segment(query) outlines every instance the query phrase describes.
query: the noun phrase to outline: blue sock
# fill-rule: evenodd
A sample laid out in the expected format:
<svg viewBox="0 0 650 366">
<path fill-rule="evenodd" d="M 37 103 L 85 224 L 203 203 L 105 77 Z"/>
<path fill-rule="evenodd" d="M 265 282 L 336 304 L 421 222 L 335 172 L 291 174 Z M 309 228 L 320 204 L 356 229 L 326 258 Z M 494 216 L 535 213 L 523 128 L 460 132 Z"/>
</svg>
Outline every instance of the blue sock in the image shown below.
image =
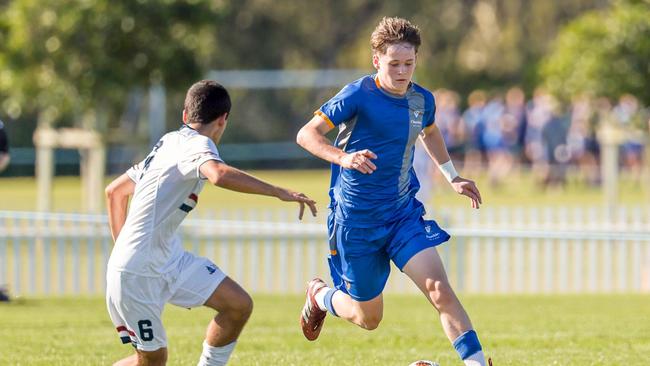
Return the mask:
<svg viewBox="0 0 650 366">
<path fill-rule="evenodd" d="M 482 348 L 477 336 L 476 332 L 474 330 L 470 330 L 460 335 L 457 339 L 453 341 L 453 345 L 459 355 L 461 359 L 466 360 L 465 359 L 482 350 Z"/>
<path fill-rule="evenodd" d="M 338 317 L 338 316 L 334 309 L 332 302 L 332 298 L 335 292 L 340 290 L 334 288 L 330 288 L 327 292 L 324 297 L 324 303 L 327 310 L 333 315 Z"/>
</svg>

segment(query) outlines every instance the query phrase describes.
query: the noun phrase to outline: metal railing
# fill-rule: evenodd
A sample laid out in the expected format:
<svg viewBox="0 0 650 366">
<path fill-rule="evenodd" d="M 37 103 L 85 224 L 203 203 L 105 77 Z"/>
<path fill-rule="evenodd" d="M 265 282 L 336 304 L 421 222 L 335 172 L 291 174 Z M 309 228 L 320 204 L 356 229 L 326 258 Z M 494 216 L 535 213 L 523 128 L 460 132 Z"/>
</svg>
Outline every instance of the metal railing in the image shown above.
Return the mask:
<svg viewBox="0 0 650 366">
<path fill-rule="evenodd" d="M 650 292 L 650 211 L 643 207 L 627 207 L 614 212 L 604 212 L 598 208 L 503 208 L 472 211 L 462 209 L 442 209 L 435 213 L 439 223 L 452 234 L 452 240 L 438 248 L 452 283 L 457 291 L 468 293 L 529 293 Z M 223 210 L 218 212 L 200 212 L 184 223 L 180 229 L 186 249 L 210 258 L 228 274 L 251 292 L 292 293 L 302 292 L 307 281 L 315 275 L 328 277 L 327 257 L 328 249 L 324 218 L 293 221 L 295 211 L 275 210 Z M 96 215 L 0 211 L 0 286 L 7 285 L 13 295 L 27 295 L 102 294 L 105 287 L 105 268 L 112 246 L 106 216 Z M 414 293 L 418 291 L 408 278 L 395 269 L 385 291 L 395 293 Z"/>
</svg>

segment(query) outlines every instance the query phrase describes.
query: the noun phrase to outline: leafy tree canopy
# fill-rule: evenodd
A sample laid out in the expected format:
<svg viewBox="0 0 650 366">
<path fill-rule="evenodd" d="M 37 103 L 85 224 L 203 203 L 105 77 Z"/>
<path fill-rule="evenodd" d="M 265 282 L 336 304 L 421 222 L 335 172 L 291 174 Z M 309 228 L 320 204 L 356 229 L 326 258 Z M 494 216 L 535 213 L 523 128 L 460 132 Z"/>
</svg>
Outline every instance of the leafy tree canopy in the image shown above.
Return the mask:
<svg viewBox="0 0 650 366">
<path fill-rule="evenodd" d="M 583 93 L 614 98 L 626 93 L 634 94 L 646 105 L 650 105 L 650 28 L 650 5 L 642 1 L 621 1 L 616 3 L 609 9 L 589 12 L 578 18 L 563 29 L 557 39 L 553 52 L 544 60 L 541 70 L 545 82 L 552 92 L 567 99 Z"/>
</svg>

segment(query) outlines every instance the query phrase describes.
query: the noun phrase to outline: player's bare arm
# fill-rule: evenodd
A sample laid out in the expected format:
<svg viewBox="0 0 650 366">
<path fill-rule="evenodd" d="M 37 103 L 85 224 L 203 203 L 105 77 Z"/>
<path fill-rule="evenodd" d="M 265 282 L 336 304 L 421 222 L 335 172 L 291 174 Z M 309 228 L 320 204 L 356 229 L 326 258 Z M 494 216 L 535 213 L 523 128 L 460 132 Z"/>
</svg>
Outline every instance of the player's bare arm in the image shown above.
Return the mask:
<svg viewBox="0 0 650 366">
<path fill-rule="evenodd" d="M 338 165 L 346 169 L 353 169 L 365 174 L 370 174 L 376 170 L 376 165 L 371 161 L 378 157 L 370 150 L 364 150 L 351 153 L 346 153 L 340 149 L 332 145 L 331 141 L 324 135 L 334 128 L 322 117 L 316 114 L 307 124 L 302 127 L 297 136 L 297 143 L 306 150 L 318 157 L 327 161 Z"/>
<path fill-rule="evenodd" d="M 428 154 L 438 166 L 449 163 L 451 160 L 441 133 L 435 123 L 434 123 L 423 130 L 420 138 Z M 451 179 L 450 183 L 455 191 L 460 194 L 469 197 L 471 201 L 472 208 L 478 209 L 482 203 L 480 192 L 474 181 L 457 176 Z"/>
<path fill-rule="evenodd" d="M 114 241 L 116 240 L 126 220 L 129 196 L 133 194 L 135 187 L 135 182 L 126 174 L 122 174 L 108 185 L 105 190 L 106 200 L 106 204 L 108 212 L 110 230 Z"/>
<path fill-rule="evenodd" d="M 298 202 L 300 206 L 299 219 L 302 219 L 304 211 L 305 205 L 308 206 L 313 216 L 316 216 L 317 210 L 315 204 L 317 203 L 302 193 L 296 192 L 280 187 L 275 186 L 261 180 L 245 172 L 221 162 L 215 160 L 211 160 L 201 165 L 200 170 L 202 174 L 206 177 L 211 184 L 230 190 L 244 193 L 264 195 L 275 197 L 283 201 L 292 202 Z"/>
</svg>

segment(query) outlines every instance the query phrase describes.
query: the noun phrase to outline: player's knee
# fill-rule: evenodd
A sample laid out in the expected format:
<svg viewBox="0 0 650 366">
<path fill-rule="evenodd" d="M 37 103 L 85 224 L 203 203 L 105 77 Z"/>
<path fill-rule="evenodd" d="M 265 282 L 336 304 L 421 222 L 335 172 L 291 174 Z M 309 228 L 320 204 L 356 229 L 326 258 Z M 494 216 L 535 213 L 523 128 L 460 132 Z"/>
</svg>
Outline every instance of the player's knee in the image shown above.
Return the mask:
<svg viewBox="0 0 650 366">
<path fill-rule="evenodd" d="M 253 301 L 248 293 L 244 292 L 238 296 L 231 303 L 228 310 L 228 314 L 231 319 L 240 322 L 246 322 L 252 313 L 253 309 Z"/>
<path fill-rule="evenodd" d="M 358 321 L 358 323 L 362 329 L 371 330 L 377 329 L 382 319 L 382 315 L 383 314 L 380 313 L 376 314 L 360 314 Z"/>
<path fill-rule="evenodd" d="M 166 365 L 167 357 L 167 352 L 165 348 L 162 348 L 155 351 L 146 352 L 138 351 L 138 366 L 162 366 Z"/>
</svg>

